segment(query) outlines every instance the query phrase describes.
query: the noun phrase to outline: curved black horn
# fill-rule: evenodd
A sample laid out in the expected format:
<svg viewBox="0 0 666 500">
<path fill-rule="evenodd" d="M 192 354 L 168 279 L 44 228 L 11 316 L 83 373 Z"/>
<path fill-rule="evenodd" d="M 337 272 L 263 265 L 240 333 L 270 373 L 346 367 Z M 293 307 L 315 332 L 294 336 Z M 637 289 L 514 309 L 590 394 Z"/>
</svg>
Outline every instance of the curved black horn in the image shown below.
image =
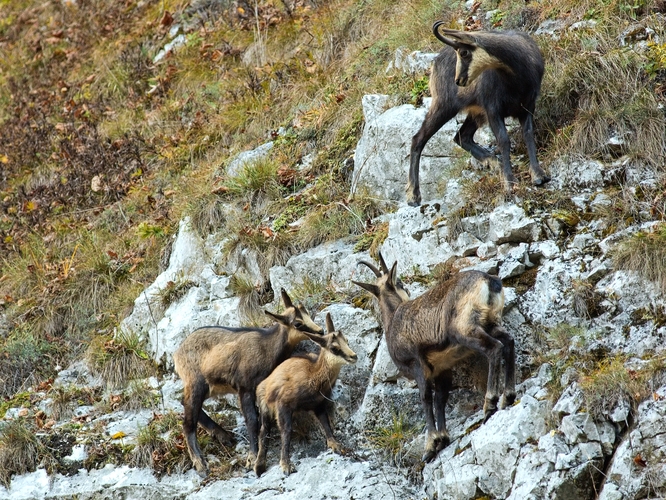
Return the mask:
<svg viewBox="0 0 666 500">
<path fill-rule="evenodd" d="M 356 265 L 362 264 L 366 266 L 374 273 L 377 278 L 381 278 L 382 274 L 377 267 L 372 264 L 365 261 L 359 261 Z"/>
<path fill-rule="evenodd" d="M 389 270 L 381 254 L 381 252 L 378 252 L 378 255 L 381 268 L 384 274 L 388 274 Z"/>
</svg>

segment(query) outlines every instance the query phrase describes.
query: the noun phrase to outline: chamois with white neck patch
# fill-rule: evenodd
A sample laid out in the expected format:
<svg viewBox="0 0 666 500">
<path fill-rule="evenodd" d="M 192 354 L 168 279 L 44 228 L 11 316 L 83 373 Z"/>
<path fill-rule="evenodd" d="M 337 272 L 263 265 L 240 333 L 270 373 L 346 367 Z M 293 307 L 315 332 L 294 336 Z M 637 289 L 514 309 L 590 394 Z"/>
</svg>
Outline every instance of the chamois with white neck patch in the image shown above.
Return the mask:
<svg viewBox="0 0 666 500">
<path fill-rule="evenodd" d="M 468 113 L 465 120 L 453 140 L 478 160 L 484 162 L 494 157 L 491 152 L 474 142 L 475 131 L 487 122 L 495 135 L 501 155 L 502 175 L 506 191 L 511 191 L 515 182 L 510 159 L 510 141 L 504 121 L 507 116 L 519 119 L 529 159 L 533 185 L 541 186 L 551 179 L 539 165 L 536 152 L 533 117 L 544 71 L 544 62 L 540 49 L 532 38 L 524 32 L 510 31 L 488 31 L 466 32 L 440 28 L 444 22 L 438 20 L 433 27 L 434 35 L 446 45 L 434 60 L 429 84 L 432 102 L 421 127 L 411 141 L 409 180 L 406 189 L 408 203 L 413 206 L 421 204 L 419 177 L 420 160 L 423 149 L 432 136 L 445 124 L 460 112 Z"/>
<path fill-rule="evenodd" d="M 333 387 L 343 365 L 356 363 L 357 354 L 351 350 L 345 337 L 341 332 L 336 332 L 329 312 L 326 317 L 327 334 L 323 336 L 305 334 L 321 347 L 319 354 L 310 354 L 294 356 L 281 363 L 257 388 L 257 396 L 261 417 L 261 428 L 259 438 L 259 450 L 254 469 L 258 477 L 266 470 L 266 451 L 267 439 L 273 419 L 277 420 L 281 436 L 281 453 L 280 464 L 283 472 L 286 476 L 296 471 L 290 461 L 290 446 L 293 413 L 298 410 L 313 412 L 321 424 L 326 437 L 327 446 L 337 453 L 342 453 L 342 447 L 333 434 L 327 411 Z"/>
<path fill-rule="evenodd" d="M 446 429 L 445 408 L 452 386 L 454 368 L 477 353 L 484 355 L 488 360 L 488 371 L 484 410 L 484 422 L 496 412 L 499 399 L 499 371 L 503 359 L 505 364 L 504 391 L 501 409 L 515 401 L 515 361 L 514 340 L 501 325 L 504 300 L 502 284 L 499 278 L 480 271 L 460 272 L 447 280 L 440 281 L 436 286 L 412 301 L 396 275 L 397 261 L 389 271 L 380 253 L 379 258 L 381 271 L 371 263 L 360 261 L 376 275 L 376 283 L 353 282 L 378 298 L 389 355 L 403 375 L 417 382 L 427 425 L 427 441 L 422 461 L 431 462 L 441 450 L 449 444 L 450 438 Z"/>
</svg>

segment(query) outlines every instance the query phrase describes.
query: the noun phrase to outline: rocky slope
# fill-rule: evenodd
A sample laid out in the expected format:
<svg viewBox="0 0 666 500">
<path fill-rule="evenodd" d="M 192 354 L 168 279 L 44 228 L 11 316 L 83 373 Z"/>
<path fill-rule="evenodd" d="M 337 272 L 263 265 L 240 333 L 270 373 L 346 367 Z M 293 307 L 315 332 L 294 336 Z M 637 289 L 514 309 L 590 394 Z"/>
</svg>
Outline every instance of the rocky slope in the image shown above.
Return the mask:
<svg viewBox="0 0 666 500">
<path fill-rule="evenodd" d="M 383 216 L 389 232 L 380 249 L 388 263 L 397 260 L 401 277 L 425 276 L 445 262 L 454 270 L 480 269 L 500 275 L 506 286 L 505 324 L 516 340 L 519 373 L 518 402 L 482 424 L 482 397 L 469 386 L 455 391 L 447 411 L 452 442 L 435 461 L 421 470 L 418 463 L 424 435 L 406 440 L 393 460 L 371 446 L 368 438 L 376 429 L 389 428 L 399 414 L 407 424 L 422 430 L 423 418 L 415 385 L 399 376 L 388 355 L 376 313 L 347 301 L 331 303 L 314 318 L 321 324 L 327 311 L 359 356 L 358 364 L 343 369 L 335 390 L 337 435 L 355 453 L 341 457 L 326 450 L 318 430 L 296 444 L 292 456 L 298 472 L 284 479 L 277 465 L 277 440 L 270 447 L 268 472 L 259 479 L 239 466 L 228 480 L 202 481 L 193 471 L 156 477 L 149 469 L 109 466 L 88 472 L 81 467 L 91 449 L 84 430 L 101 427 L 109 440 L 131 445 L 157 412 L 180 411 L 180 382 L 171 373 L 173 351 L 187 334 L 199 326 L 212 324 L 241 325 L 238 298 L 230 290 L 230 277 L 240 272 L 258 279 L 269 279 L 275 298 L 283 286 L 290 292 L 308 281 L 326 283 L 339 297 L 349 297 L 357 292 L 350 279 L 370 279 L 357 261 L 371 258 L 367 252 L 356 252 L 354 241 L 342 240 L 318 246 L 261 275 L 251 251 L 241 251 L 232 259 L 223 258 L 224 234 L 214 234 L 203 241 L 184 219 L 173 245 L 168 269 L 137 298 L 133 312 L 122 324 L 119 330 L 138 332 L 149 340 L 151 355 L 165 366 L 167 373 L 148 382 L 160 400 L 152 410 L 116 411 L 100 415 L 87 406 L 78 407 L 75 415 L 83 424 L 69 458 L 74 474 L 49 477 L 44 469 L 14 478 L 8 490 L 0 486 L 1 498 L 282 498 L 407 498 L 472 499 L 476 498 L 629 499 L 666 496 L 666 379 L 663 366 L 665 326 L 659 315 L 666 306 L 659 286 L 613 266 L 610 255 L 622 237 L 654 227 L 655 221 L 631 226 L 619 232 L 608 231 L 595 208 L 612 206 L 615 201 L 604 192 L 622 170 L 626 190 L 657 182 L 659 175 L 623 156 L 607 161 L 562 158 L 546 166 L 554 178 L 545 193 L 564 192 L 578 221 L 566 223 L 558 211 L 531 207 L 532 188 L 487 210 L 479 209 L 472 215 L 460 210 L 469 202 L 462 193 L 466 180 L 498 175 L 469 165 L 466 156 L 451 142 L 457 123 L 452 122 L 438 133 L 424 153 L 422 190 L 425 202 L 418 208 L 402 204 L 410 141 L 428 106 L 391 106 L 389 96 L 374 95 L 363 98 L 365 128 L 354 157 L 353 192 L 396 201 L 396 211 Z M 593 363 L 618 359 L 621 367 L 637 377 L 651 369 L 649 397 L 632 410 L 632 394 L 608 394 L 597 407 L 590 407 L 589 384 L 578 362 L 588 359 Z M 54 385 L 95 387 L 100 384 L 80 364 L 62 372 Z M 234 397 L 209 405 L 236 420 L 239 457 L 247 451 L 242 420 Z M 159 294 L 169 282 L 192 282 L 180 299 L 165 306 Z M 429 287 L 413 279 L 408 287 L 414 297 Z M 560 331 L 567 326 L 564 341 L 554 342 L 551 333 Z M 45 398 L 40 408 L 49 415 L 52 402 Z M 13 419 L 23 410 L 9 410 L 4 419 Z M 487 131 L 480 143 L 492 140 Z M 395 65 L 405 65 L 402 55 Z M 414 61 L 428 61 L 421 54 Z"/>
</svg>

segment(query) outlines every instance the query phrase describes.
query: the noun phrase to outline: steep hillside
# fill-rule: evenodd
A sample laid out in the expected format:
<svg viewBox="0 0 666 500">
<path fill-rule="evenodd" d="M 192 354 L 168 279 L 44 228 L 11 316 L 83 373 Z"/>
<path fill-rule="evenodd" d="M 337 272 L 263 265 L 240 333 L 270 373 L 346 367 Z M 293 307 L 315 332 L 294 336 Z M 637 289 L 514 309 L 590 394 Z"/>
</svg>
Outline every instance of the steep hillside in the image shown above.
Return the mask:
<svg viewBox="0 0 666 500">
<path fill-rule="evenodd" d="M 194 477 L 179 429 L 182 413 L 170 355 L 185 335 L 201 324 L 266 324 L 263 308 L 274 309 L 282 286 L 315 313 L 333 309 L 362 359 L 337 392 L 339 427 L 356 454 L 320 460 L 309 444 L 299 443 L 303 471 L 332 463 L 353 479 L 343 494 L 373 498 L 362 478 L 405 496 L 528 498 L 541 495 L 594 497 L 606 483 L 638 467 L 635 497 L 664 493 L 659 478 L 664 428 L 644 429 L 663 409 L 666 260 L 666 175 L 666 6 L 660 1 L 547 2 L 317 1 L 300 0 L 228 1 L 0 0 L 0 160 L 2 164 L 0 389 L 0 484 L 36 469 L 63 478 L 84 467 L 95 480 L 125 490 L 107 477 L 119 471 L 163 497 L 192 495 Z M 425 470 L 417 458 L 422 420 L 414 388 L 391 372 L 370 296 L 351 285 L 357 260 L 375 258 L 377 250 L 398 261 L 401 278 L 418 294 L 452 272 L 474 266 L 501 275 L 508 290 L 506 316 L 518 343 L 522 402 L 475 433 L 478 399 L 464 390 L 455 398 L 451 431 L 459 441 Z M 511 129 L 516 192 L 505 196 L 497 170 L 483 170 L 451 142 L 455 124 L 440 134 L 424 157 L 424 176 L 432 176 L 422 208 L 406 208 L 401 194 L 406 180 L 405 148 L 428 107 L 428 54 L 441 48 L 430 29 L 437 18 L 458 29 L 523 29 L 534 35 L 546 59 L 546 70 L 535 118 L 539 160 L 554 178 L 546 190 L 530 187 L 524 143 L 516 126 Z M 201 435 L 205 452 L 220 457 L 200 493 L 223 495 L 242 488 L 260 495 L 278 476 L 253 484 L 243 467 L 245 446 L 227 450 Z M 508 420 L 536 423 L 504 448 L 493 449 L 493 429 L 499 433 Z M 232 397 L 215 407 L 216 417 L 243 438 L 244 429 Z M 474 467 L 497 471 L 496 454 L 515 457 L 514 467 L 491 481 Z M 39 496 L 29 473 L 7 491 L 17 498 Z M 636 456 L 625 450 L 627 436 L 640 431 L 645 445 Z M 466 473 L 451 480 L 445 469 L 453 463 Z M 66 479 L 49 495 L 68 498 Z M 300 492 L 298 477 L 280 487 Z M 603 498 L 619 498 L 608 485 Z M 124 467 L 150 467 L 161 482 L 144 470 Z M 94 499 L 95 488 L 77 493 Z"/>
</svg>

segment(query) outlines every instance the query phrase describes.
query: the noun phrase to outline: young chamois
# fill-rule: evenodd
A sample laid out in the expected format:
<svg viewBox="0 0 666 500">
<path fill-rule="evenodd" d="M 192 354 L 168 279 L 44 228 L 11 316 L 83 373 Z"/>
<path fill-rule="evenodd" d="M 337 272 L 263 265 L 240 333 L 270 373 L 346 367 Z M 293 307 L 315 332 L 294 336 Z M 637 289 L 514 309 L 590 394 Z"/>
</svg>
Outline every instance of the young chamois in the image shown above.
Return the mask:
<svg viewBox="0 0 666 500">
<path fill-rule="evenodd" d="M 389 354 L 403 375 L 416 381 L 425 414 L 427 426 L 426 448 L 422 460 L 429 462 L 451 441 L 446 429 L 445 408 L 452 385 L 452 371 L 456 365 L 475 352 L 487 356 L 489 364 L 484 409 L 484 422 L 496 411 L 499 398 L 499 373 L 502 357 L 505 364 L 504 396 L 501 407 L 511 405 L 515 399 L 515 356 L 513 339 L 501 325 L 501 319 L 504 301 L 501 279 L 479 271 L 460 272 L 449 280 L 441 281 L 433 288 L 414 300 L 410 300 L 396 275 L 397 261 L 389 271 L 381 255 L 379 255 L 381 271 L 372 264 L 362 261 L 377 277 L 375 284 L 354 282 L 378 298 Z"/>
<path fill-rule="evenodd" d="M 532 180 L 535 185 L 544 185 L 550 178 L 539 165 L 536 153 L 533 116 L 544 70 L 544 61 L 539 48 L 530 36 L 522 32 L 464 32 L 439 28 L 444 23 L 438 20 L 433 27 L 434 35 L 446 45 L 434 60 L 429 84 L 432 97 L 432 102 L 421 127 L 411 141 L 409 180 L 407 187 L 407 200 L 412 207 L 421 203 L 419 180 L 420 158 L 425 145 L 438 130 L 461 111 L 468 113 L 465 121 L 454 137 L 454 141 L 480 161 L 489 160 L 493 155 L 474 141 L 475 131 L 487 122 L 495 135 L 501 155 L 502 171 L 505 188 L 509 192 L 515 183 L 510 160 L 510 141 L 504 122 L 505 117 L 516 117 L 520 123 L 530 162 Z"/>
<path fill-rule="evenodd" d="M 174 354 L 175 370 L 183 381 L 184 385 L 183 405 L 184 409 L 183 429 L 189 454 L 196 470 L 205 477 L 209 469 L 196 441 L 197 422 L 226 446 L 233 442 L 232 435 L 223 429 L 206 414 L 202 407 L 206 399 L 229 393 L 238 393 L 249 436 L 250 450 L 247 468 L 252 467 L 258 450 L 257 438 L 259 427 L 256 405 L 256 388 L 277 366 L 289 356 L 300 341 L 323 334 L 323 329 L 314 323 L 302 305 L 295 306 L 283 288 L 281 294 L 285 309 L 282 315 L 264 311 L 277 322 L 268 328 L 234 328 L 211 326 L 197 329 L 184 340 Z"/>
<path fill-rule="evenodd" d="M 281 455 L 280 464 L 285 476 L 295 471 L 290 462 L 290 444 L 292 428 L 292 415 L 296 410 L 312 411 L 321 423 L 326 437 L 327 446 L 337 453 L 342 453 L 342 448 L 333 435 L 327 412 L 327 405 L 330 400 L 332 388 L 338 377 L 342 365 L 355 363 L 358 357 L 349 347 L 346 339 L 342 333 L 335 331 L 330 314 L 326 315 L 327 336 L 308 335 L 309 338 L 321 346 L 319 355 L 312 354 L 291 357 L 278 366 L 257 388 L 257 396 L 261 417 L 261 428 L 259 442 L 259 450 L 254 468 L 256 475 L 260 476 L 266 469 L 266 446 L 272 420 L 276 418 L 281 435 Z"/>
</svg>

